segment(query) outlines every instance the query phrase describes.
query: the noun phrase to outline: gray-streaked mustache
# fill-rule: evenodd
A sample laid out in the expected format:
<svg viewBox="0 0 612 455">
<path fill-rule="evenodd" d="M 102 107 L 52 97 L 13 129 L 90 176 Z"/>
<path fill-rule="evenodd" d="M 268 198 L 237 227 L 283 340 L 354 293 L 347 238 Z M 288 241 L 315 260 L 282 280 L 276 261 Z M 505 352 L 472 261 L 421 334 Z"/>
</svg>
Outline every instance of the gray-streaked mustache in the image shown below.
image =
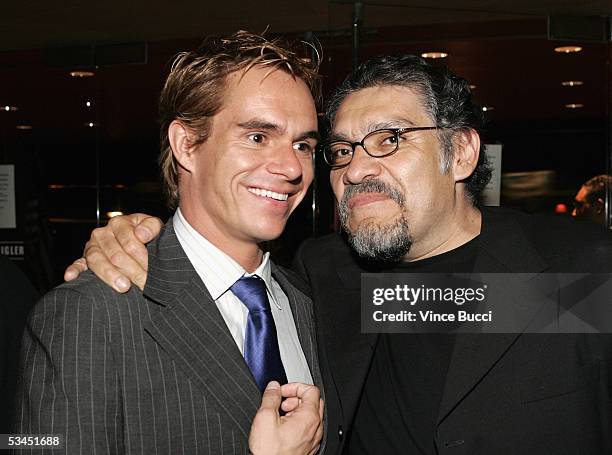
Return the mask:
<svg viewBox="0 0 612 455">
<path fill-rule="evenodd" d="M 396 188 L 380 180 L 372 179 L 356 185 L 351 185 L 346 187 L 342 198 L 341 205 L 347 207 L 350 198 L 359 193 L 379 193 L 387 195 L 399 205 L 403 208 L 405 201 L 404 194 Z"/>
</svg>

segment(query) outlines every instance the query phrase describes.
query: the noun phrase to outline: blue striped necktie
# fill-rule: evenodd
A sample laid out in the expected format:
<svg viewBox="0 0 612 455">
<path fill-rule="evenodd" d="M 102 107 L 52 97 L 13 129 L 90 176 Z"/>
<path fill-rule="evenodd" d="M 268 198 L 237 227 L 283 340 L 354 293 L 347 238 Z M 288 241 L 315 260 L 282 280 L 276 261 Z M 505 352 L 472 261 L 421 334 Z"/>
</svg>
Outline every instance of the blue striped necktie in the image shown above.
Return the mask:
<svg viewBox="0 0 612 455">
<path fill-rule="evenodd" d="M 244 343 L 244 358 L 251 371 L 260 390 L 264 390 L 269 381 L 275 380 L 282 384 L 288 383 L 280 355 L 275 324 L 267 295 L 265 282 L 259 276 L 241 277 L 230 289 L 249 310 Z"/>
</svg>

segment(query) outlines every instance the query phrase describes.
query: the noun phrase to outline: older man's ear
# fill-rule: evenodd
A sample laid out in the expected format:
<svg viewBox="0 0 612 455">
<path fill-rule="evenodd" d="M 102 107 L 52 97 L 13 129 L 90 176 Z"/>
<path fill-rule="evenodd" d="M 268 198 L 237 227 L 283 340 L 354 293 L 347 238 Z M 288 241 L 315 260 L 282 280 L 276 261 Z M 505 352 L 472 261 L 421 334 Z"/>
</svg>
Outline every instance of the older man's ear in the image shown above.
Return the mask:
<svg viewBox="0 0 612 455">
<path fill-rule="evenodd" d="M 479 157 L 481 144 L 479 135 L 475 130 L 470 130 L 459 132 L 454 139 L 454 153 L 452 167 L 453 175 L 456 182 L 464 180 L 470 176 L 474 171 L 477 165 Z"/>
</svg>

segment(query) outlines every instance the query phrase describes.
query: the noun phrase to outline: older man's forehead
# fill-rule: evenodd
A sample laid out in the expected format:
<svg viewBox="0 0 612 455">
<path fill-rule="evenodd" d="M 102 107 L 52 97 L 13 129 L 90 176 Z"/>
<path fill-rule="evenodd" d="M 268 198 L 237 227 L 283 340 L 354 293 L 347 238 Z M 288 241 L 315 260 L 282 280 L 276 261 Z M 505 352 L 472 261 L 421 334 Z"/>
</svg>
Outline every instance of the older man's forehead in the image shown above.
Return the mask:
<svg viewBox="0 0 612 455">
<path fill-rule="evenodd" d="M 371 132 L 383 129 L 406 128 L 418 126 L 412 119 L 407 116 L 391 116 L 387 118 L 366 118 L 359 122 L 358 125 L 358 134 L 365 135 Z M 351 137 L 357 134 L 357 131 L 352 132 L 344 129 L 341 124 L 339 129 L 336 123 L 330 135 L 329 140 L 360 140 L 360 138 Z"/>
<path fill-rule="evenodd" d="M 430 117 L 427 109 L 418 93 L 411 86 L 391 85 L 364 88 L 351 93 L 341 102 L 333 120 L 333 128 L 335 132 L 342 133 L 348 123 L 353 130 L 356 126 L 361 131 L 371 131 L 378 129 L 392 127 L 392 128 L 422 126 L 425 117 Z"/>
</svg>

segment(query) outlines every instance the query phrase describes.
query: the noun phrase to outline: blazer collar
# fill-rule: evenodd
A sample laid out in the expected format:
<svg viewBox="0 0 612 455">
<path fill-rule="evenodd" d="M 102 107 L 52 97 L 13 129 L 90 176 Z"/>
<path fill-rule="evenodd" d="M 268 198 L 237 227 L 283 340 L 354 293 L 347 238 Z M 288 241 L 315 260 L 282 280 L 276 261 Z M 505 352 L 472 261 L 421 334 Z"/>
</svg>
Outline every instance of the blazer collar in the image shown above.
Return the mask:
<svg viewBox="0 0 612 455">
<path fill-rule="evenodd" d="M 304 283 L 292 276 L 280 267 L 271 262 L 271 273 L 273 278 L 277 281 L 281 288 L 287 296 L 296 327 L 299 341 L 316 385 L 322 390 L 322 384 L 317 357 L 316 348 L 316 342 L 314 328 L 314 320 L 312 312 L 312 302 L 309 296 L 309 291 Z"/>
<path fill-rule="evenodd" d="M 474 273 L 517 273 L 516 277 L 527 286 L 537 282 L 537 288 L 542 290 L 540 302 L 515 301 L 514 308 L 516 320 L 523 322 L 525 329 L 538 310 L 547 300 L 545 289 L 550 289 L 555 283 L 548 283 L 546 276 L 539 275 L 549 268 L 511 212 L 503 209 L 484 208 L 482 212 L 482 226 L 479 238 L 479 246 Z M 520 333 L 502 333 L 498 334 L 458 334 L 450 363 L 438 418 L 438 422 L 442 421 L 488 372 L 520 336 Z"/>
<path fill-rule="evenodd" d="M 315 384 L 319 389 L 325 404 L 327 414 L 327 401 L 325 395 L 325 390 L 320 369 L 317 349 L 312 302 L 310 295 L 310 290 L 303 281 L 302 279 L 296 277 L 290 272 L 270 262 L 272 276 L 278 283 L 287 296 L 291 309 L 298 335 L 298 338 Z M 320 449 L 320 453 L 324 452 L 327 443 L 328 425 L 328 419 L 324 418 L 324 434 Z"/>
<path fill-rule="evenodd" d="M 193 382 L 195 386 L 206 392 L 212 406 L 229 417 L 247 439 L 253 418 L 259 406 L 261 394 L 230 333 L 210 294 L 193 268 L 177 239 L 170 220 L 166 225 L 159 237 L 148 246 L 149 256 L 149 272 L 143 294 L 160 305 L 159 311 L 152 311 L 151 322 L 144 328 Z"/>
<path fill-rule="evenodd" d="M 333 297 L 325 296 L 322 303 L 318 303 L 317 320 L 321 321 L 325 346 L 329 358 L 334 360 L 331 373 L 341 404 L 344 420 L 350 422 L 354 417 L 379 336 L 379 333 L 361 333 L 361 273 L 371 271 L 358 258 L 344 239 L 339 239 L 338 247 L 333 253 L 332 268 L 336 275 L 330 281 L 338 283 Z"/>
<path fill-rule="evenodd" d="M 175 299 L 192 280 L 196 272 L 180 244 L 174 231 L 172 217 L 162 229 L 159 236 L 148 244 L 148 269 L 147 278 L 143 292 L 144 296 L 165 307 Z"/>
</svg>

